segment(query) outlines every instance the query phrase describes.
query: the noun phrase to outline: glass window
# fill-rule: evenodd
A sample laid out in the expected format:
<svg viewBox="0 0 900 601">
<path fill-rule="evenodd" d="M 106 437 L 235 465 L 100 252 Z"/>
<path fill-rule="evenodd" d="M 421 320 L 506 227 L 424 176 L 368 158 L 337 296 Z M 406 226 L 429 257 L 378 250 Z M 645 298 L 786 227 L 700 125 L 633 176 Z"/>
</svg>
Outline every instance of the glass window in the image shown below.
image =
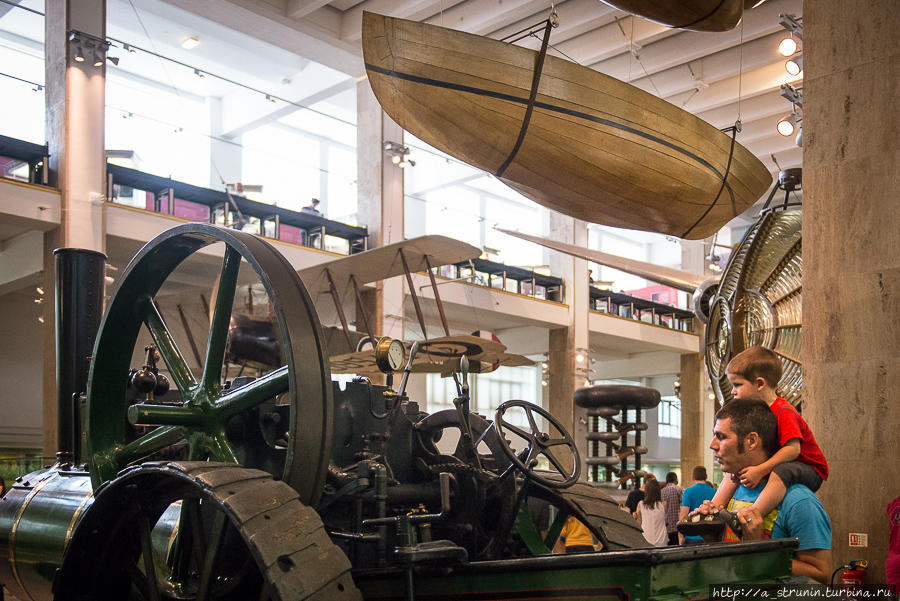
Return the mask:
<svg viewBox="0 0 900 601">
<path fill-rule="evenodd" d="M 681 438 L 681 414 L 680 401 L 674 396 L 664 396 L 658 407 L 658 436 L 668 438 Z"/>
<path fill-rule="evenodd" d="M 242 177 L 247 184 L 263 184 L 263 192 L 256 197 L 259 201 L 277 205 L 284 208 L 297 211 L 310 203 L 310 198 L 320 198 L 320 149 L 317 141 L 299 131 L 276 124 L 269 124 L 243 134 L 243 162 Z"/>
<path fill-rule="evenodd" d="M 0 36 L 2 40 L 0 47 L 0 73 L 0 97 L 4 111 L 0 109 L 0 134 L 38 144 L 44 144 L 46 140 L 45 129 L 45 105 L 44 16 L 24 9 L 28 8 L 43 13 L 45 4 L 41 1 L 24 0 L 20 3 L 11 3 L 0 4 Z"/>
</svg>

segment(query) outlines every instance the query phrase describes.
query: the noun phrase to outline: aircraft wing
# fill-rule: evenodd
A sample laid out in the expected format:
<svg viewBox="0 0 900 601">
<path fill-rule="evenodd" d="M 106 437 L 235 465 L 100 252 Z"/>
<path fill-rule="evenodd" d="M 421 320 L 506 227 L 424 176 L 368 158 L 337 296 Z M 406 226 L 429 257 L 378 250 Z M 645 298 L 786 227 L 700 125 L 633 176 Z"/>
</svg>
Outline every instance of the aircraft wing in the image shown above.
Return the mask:
<svg viewBox="0 0 900 601">
<path fill-rule="evenodd" d="M 358 286 L 404 274 L 403 263 L 400 256 L 401 249 L 411 273 L 427 270 L 426 260 L 433 267 L 461 262 L 477 257 L 482 253 L 479 249 L 469 244 L 440 235 L 426 235 L 355 254 L 300 270 L 298 273 L 311 295 L 315 296 L 330 289 L 327 272 L 330 274 L 336 289 L 340 291 L 347 289 L 352 274 Z"/>
<path fill-rule="evenodd" d="M 459 359 L 463 354 L 468 357 L 472 374 L 495 370 L 494 365 L 516 366 L 531 365 L 532 361 L 521 355 L 506 353 L 506 346 L 501 343 L 472 335 L 459 335 L 436 338 L 418 342 L 418 350 L 412 366 L 412 373 L 440 373 L 446 377 L 458 368 Z M 365 375 L 379 373 L 374 357 L 374 349 L 329 357 L 332 373 L 353 373 Z M 411 342 L 403 341 L 408 356 Z"/>
<path fill-rule="evenodd" d="M 612 268 L 690 293 L 697 291 L 709 278 L 705 276 L 681 270 L 655 265 L 651 263 L 635 260 L 542 237 L 531 235 L 496 227 L 495 229 L 509 235 L 535 243 L 545 247 Z"/>
</svg>

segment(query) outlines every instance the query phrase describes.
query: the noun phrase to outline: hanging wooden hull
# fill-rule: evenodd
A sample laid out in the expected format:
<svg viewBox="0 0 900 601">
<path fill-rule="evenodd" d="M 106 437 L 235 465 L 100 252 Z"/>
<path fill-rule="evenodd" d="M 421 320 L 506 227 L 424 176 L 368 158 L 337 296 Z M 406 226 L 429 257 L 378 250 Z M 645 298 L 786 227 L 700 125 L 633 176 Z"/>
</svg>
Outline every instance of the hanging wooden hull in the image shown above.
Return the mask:
<svg viewBox="0 0 900 601">
<path fill-rule="evenodd" d="M 624 11 L 670 27 L 705 32 L 720 32 L 733 29 L 741 19 L 744 7 L 750 8 L 755 4 L 754 0 L 743 1 L 739 0 L 680 0 L 676 2 L 669 0 L 602 0 L 607 4 Z"/>
<path fill-rule="evenodd" d="M 689 239 L 705 238 L 754 203 L 767 189 L 772 177 L 762 163 L 739 144 L 735 144 L 731 167 L 727 169 L 732 138 L 685 111 L 635 87 L 595 71 L 555 57 L 546 56 L 533 112 L 522 145 L 499 179 L 533 200 L 556 211 L 587 221 L 619 227 L 659 232 Z M 537 52 L 480 36 L 365 12 L 363 19 L 363 50 L 370 83 L 384 110 L 407 131 L 456 158 L 496 175 L 517 143 L 527 107 Z"/>
</svg>

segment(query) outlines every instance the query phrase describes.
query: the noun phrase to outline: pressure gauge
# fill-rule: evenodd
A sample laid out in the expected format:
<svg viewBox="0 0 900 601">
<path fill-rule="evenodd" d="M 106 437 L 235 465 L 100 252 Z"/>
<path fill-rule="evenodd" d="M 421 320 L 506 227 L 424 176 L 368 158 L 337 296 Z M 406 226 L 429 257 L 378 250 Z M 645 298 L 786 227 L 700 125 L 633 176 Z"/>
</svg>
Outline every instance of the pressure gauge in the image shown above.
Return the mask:
<svg viewBox="0 0 900 601">
<path fill-rule="evenodd" d="M 388 337 L 383 337 L 378 342 L 375 348 L 375 358 L 376 364 L 380 371 L 387 374 L 398 371 L 402 368 L 405 355 L 405 349 L 402 342 Z"/>
</svg>

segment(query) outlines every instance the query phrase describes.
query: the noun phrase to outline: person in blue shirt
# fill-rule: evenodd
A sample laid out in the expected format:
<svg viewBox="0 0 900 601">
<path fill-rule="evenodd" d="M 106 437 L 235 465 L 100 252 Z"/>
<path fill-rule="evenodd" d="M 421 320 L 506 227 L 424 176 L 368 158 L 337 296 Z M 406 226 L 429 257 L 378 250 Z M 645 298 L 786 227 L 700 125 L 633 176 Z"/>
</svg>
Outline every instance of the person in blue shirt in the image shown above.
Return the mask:
<svg viewBox="0 0 900 601">
<path fill-rule="evenodd" d="M 777 508 L 762 516 L 753 503 L 766 484 L 765 479 L 752 489 L 741 485 L 730 502 L 728 509 L 733 512 L 742 507 L 748 507 L 735 515 L 743 532 L 742 541 L 792 537 L 799 539 L 798 549 L 792 562 L 792 574 L 805 576 L 827 584 L 832 570 L 831 542 L 832 534 L 830 520 L 821 503 L 806 486 L 798 484 L 792 485 Z M 713 437 L 710 446 L 723 471 L 727 473 L 738 473 L 746 467 L 760 465 L 779 449 L 775 416 L 764 401 L 750 400 L 731 400 L 717 413 Z M 703 514 L 717 513 L 721 508 L 715 506 L 712 501 L 704 501 L 698 511 Z M 729 529 L 725 540 L 738 540 Z"/>
<path fill-rule="evenodd" d="M 704 501 L 711 500 L 715 494 L 716 489 L 707 482 L 707 469 L 703 466 L 695 466 L 692 471 L 692 477 L 694 484 L 686 488 L 683 493 L 679 517 L 679 521 L 685 520 L 689 513 L 699 508 Z M 702 536 L 685 536 L 679 534 L 679 544 L 699 544 L 703 542 Z"/>
</svg>

